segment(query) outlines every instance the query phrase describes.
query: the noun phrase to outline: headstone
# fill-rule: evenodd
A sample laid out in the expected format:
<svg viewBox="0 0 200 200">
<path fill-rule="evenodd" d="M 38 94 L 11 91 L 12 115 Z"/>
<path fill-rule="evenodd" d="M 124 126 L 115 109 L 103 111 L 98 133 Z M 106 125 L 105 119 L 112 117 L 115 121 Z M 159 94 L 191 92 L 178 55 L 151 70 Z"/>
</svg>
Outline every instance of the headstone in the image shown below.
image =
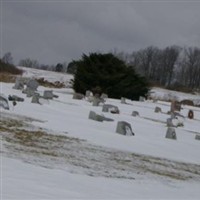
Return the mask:
<svg viewBox="0 0 200 200">
<path fill-rule="evenodd" d="M 124 121 L 119 121 L 117 125 L 116 132 L 117 133 L 128 136 L 131 136 L 135 134 L 133 132 L 130 124 Z"/>
<path fill-rule="evenodd" d="M 34 95 L 33 95 L 31 103 L 35 103 L 40 104 L 39 100 L 40 96 L 38 93 L 34 93 Z"/>
<path fill-rule="evenodd" d="M 25 99 L 16 95 L 9 95 L 8 98 L 9 101 L 18 101 L 23 102 L 24 100 Z"/>
<path fill-rule="evenodd" d="M 54 95 L 53 96 L 53 91 L 51 90 L 45 90 L 43 94 L 43 98 L 46 99 L 53 99 Z"/>
<path fill-rule="evenodd" d="M 154 112 L 157 113 L 162 112 L 161 108 L 159 107 L 155 107 L 155 108 Z"/>
<path fill-rule="evenodd" d="M 95 120 L 96 121 L 103 122 L 104 118 L 103 116 L 97 114 L 93 111 L 90 111 L 89 115 L 89 119 Z"/>
<path fill-rule="evenodd" d="M 170 109 L 171 113 L 175 112 L 176 111 L 180 111 L 181 109 L 181 103 L 177 101 L 173 100 L 171 103 L 171 108 Z"/>
<path fill-rule="evenodd" d="M 196 140 L 200 140 L 200 134 L 196 134 L 195 138 Z"/>
<path fill-rule="evenodd" d="M 137 111 L 133 111 L 132 114 L 132 116 L 137 117 L 135 116 L 139 116 L 139 112 Z"/>
<path fill-rule="evenodd" d="M 0 107 L 5 108 L 3 109 L 9 110 L 9 106 L 7 98 L 2 94 L 0 94 Z"/>
<path fill-rule="evenodd" d="M 84 97 L 84 95 L 80 93 L 74 93 L 73 95 L 73 99 L 82 100 Z"/>
<path fill-rule="evenodd" d="M 165 138 L 172 139 L 176 140 L 177 139 L 175 129 L 172 127 L 168 127 Z"/>
<path fill-rule="evenodd" d="M 31 90 L 36 91 L 39 85 L 39 84 L 35 79 L 31 79 L 27 82 L 26 86 L 27 84 L 27 88 L 29 88 Z"/>
<path fill-rule="evenodd" d="M 14 84 L 13 89 L 21 90 L 24 89 L 24 80 L 22 78 L 18 77 L 17 77 L 15 81 L 15 86 Z"/>
<path fill-rule="evenodd" d="M 188 113 L 188 117 L 189 119 L 193 119 L 194 118 L 194 114 L 193 110 L 189 110 Z"/>
<path fill-rule="evenodd" d="M 85 96 L 88 97 L 93 96 L 92 92 L 89 90 L 87 90 Z"/>
<path fill-rule="evenodd" d="M 144 102 L 146 100 L 145 97 L 141 96 L 140 95 L 139 100 L 140 102 Z"/>
<path fill-rule="evenodd" d="M 32 97 L 34 95 L 35 91 L 30 88 L 27 87 L 26 89 L 22 90 L 22 93 L 24 93 L 28 96 L 26 97 Z"/>
<path fill-rule="evenodd" d="M 91 105 L 95 106 L 99 106 L 100 103 L 104 103 L 104 99 L 102 99 L 99 97 L 94 97 L 93 100 L 93 104 Z"/>
<path fill-rule="evenodd" d="M 122 104 L 126 104 L 126 99 L 123 97 L 121 97 L 121 102 Z"/>
<path fill-rule="evenodd" d="M 100 98 L 105 99 L 103 100 L 108 99 L 108 95 L 104 93 L 102 93 Z"/>
<path fill-rule="evenodd" d="M 119 111 L 118 107 L 110 104 L 104 104 L 102 108 L 102 112 L 110 112 L 119 113 Z"/>
<path fill-rule="evenodd" d="M 174 127 L 174 125 L 172 121 L 172 118 L 168 118 L 167 121 L 167 127 Z"/>
</svg>

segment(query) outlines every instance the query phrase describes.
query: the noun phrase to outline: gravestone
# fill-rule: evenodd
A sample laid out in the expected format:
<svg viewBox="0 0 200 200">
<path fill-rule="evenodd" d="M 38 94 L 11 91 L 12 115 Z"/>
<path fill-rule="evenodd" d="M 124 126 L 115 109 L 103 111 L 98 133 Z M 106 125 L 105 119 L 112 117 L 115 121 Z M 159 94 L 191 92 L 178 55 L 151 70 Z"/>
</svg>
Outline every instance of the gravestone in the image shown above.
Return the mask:
<svg viewBox="0 0 200 200">
<path fill-rule="evenodd" d="M 180 111 L 181 109 L 181 103 L 177 101 L 173 100 L 171 103 L 171 108 L 170 109 L 171 113 L 175 112 L 176 111 Z"/>
<path fill-rule="evenodd" d="M 9 95 L 8 98 L 9 101 L 18 101 L 23 102 L 24 100 L 24 98 L 22 98 L 16 95 Z"/>
<path fill-rule="evenodd" d="M 26 89 L 22 90 L 22 93 L 24 93 L 28 96 L 26 97 L 32 97 L 34 95 L 35 91 L 27 87 Z"/>
<path fill-rule="evenodd" d="M 175 129 L 172 127 L 168 127 L 165 138 L 172 139 L 176 140 L 177 139 Z"/>
<path fill-rule="evenodd" d="M 104 93 L 102 93 L 100 97 L 101 98 L 105 100 L 106 99 L 108 99 L 108 95 Z"/>
<path fill-rule="evenodd" d="M 128 136 L 132 136 L 135 134 L 133 132 L 130 124 L 124 121 L 119 121 L 117 125 L 116 132 L 117 133 Z"/>
<path fill-rule="evenodd" d="M 200 140 L 200 134 L 196 134 L 195 138 L 196 140 Z"/>
<path fill-rule="evenodd" d="M 28 81 L 26 85 L 27 85 L 27 89 L 28 88 L 31 90 L 36 91 L 39 85 L 39 84 L 35 79 L 32 79 L 28 80 Z"/>
<path fill-rule="evenodd" d="M 93 111 L 90 111 L 89 115 L 89 119 L 95 120 L 96 121 L 103 122 L 104 118 L 103 116 L 97 114 Z"/>
<path fill-rule="evenodd" d="M 167 121 L 167 127 L 174 127 L 174 125 L 172 121 L 172 118 L 168 118 Z"/>
<path fill-rule="evenodd" d="M 89 90 L 87 90 L 85 96 L 88 97 L 93 96 L 92 92 Z"/>
<path fill-rule="evenodd" d="M 43 98 L 46 99 L 53 99 L 54 95 L 53 96 L 53 91 L 51 90 L 45 90 L 43 94 Z"/>
<path fill-rule="evenodd" d="M 40 104 L 39 100 L 40 96 L 38 93 L 34 93 L 34 95 L 33 95 L 31 103 L 35 103 Z"/>
<path fill-rule="evenodd" d="M 104 104 L 102 108 L 102 112 L 108 112 L 119 113 L 119 111 L 118 107 L 110 104 Z"/>
<path fill-rule="evenodd" d="M 137 117 L 135 116 L 139 116 L 139 112 L 137 111 L 133 111 L 132 114 L 132 116 Z"/>
<path fill-rule="evenodd" d="M 140 102 L 144 102 L 146 100 L 145 97 L 141 96 L 140 95 L 139 100 Z"/>
<path fill-rule="evenodd" d="M 126 104 L 126 99 L 123 97 L 121 97 L 121 102 L 122 104 Z"/>
<path fill-rule="evenodd" d="M 73 95 L 73 99 L 82 100 L 84 97 L 84 95 L 80 93 L 74 93 Z"/>
<path fill-rule="evenodd" d="M 188 113 L 188 117 L 189 119 L 193 119 L 194 118 L 194 114 L 193 110 L 189 110 Z"/>
<path fill-rule="evenodd" d="M 14 84 L 13 89 L 21 90 L 24 89 L 24 80 L 22 78 L 18 77 L 17 77 L 15 81 L 15 86 Z"/>
<path fill-rule="evenodd" d="M 159 107 L 155 107 L 155 108 L 154 112 L 157 113 L 162 112 L 161 108 Z"/>
<path fill-rule="evenodd" d="M 5 96 L 2 94 L 0 94 L 0 107 L 5 108 L 3 109 L 9 110 L 9 106 L 8 101 L 6 97 L 7 96 Z"/>
<path fill-rule="evenodd" d="M 99 106 L 100 103 L 104 103 L 104 99 L 100 98 L 101 97 L 96 97 L 94 96 L 93 100 L 93 104 L 91 105 L 95 106 Z"/>
</svg>

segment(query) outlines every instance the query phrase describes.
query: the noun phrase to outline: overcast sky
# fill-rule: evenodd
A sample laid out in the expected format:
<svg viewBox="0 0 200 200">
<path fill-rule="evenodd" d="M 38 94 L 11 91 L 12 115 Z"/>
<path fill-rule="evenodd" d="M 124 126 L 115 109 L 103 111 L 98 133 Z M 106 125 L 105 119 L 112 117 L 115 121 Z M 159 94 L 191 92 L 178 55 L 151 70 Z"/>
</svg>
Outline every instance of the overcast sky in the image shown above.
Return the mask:
<svg viewBox="0 0 200 200">
<path fill-rule="evenodd" d="M 44 0 L 40 1 L 34 0 L 26 0 L 22 1 L 16 0 L 2 0 L 0 12 L 1 22 L 0 26 L 1 40 L 1 57 L 5 52 L 11 51 L 16 65 L 20 59 L 28 58 L 37 59 L 40 63 L 47 64 L 55 64 L 59 62 L 69 62 L 73 59 L 80 59 L 83 53 L 87 54 L 96 51 L 105 53 L 115 50 L 122 51 L 130 53 L 135 50 L 141 49 L 151 45 L 163 48 L 170 45 L 191 46 L 195 46 L 200 47 L 200 1 L 131 1 L 112 1 L 94 0 L 86 1 L 82 0 L 76 1 L 52 1 Z"/>
</svg>

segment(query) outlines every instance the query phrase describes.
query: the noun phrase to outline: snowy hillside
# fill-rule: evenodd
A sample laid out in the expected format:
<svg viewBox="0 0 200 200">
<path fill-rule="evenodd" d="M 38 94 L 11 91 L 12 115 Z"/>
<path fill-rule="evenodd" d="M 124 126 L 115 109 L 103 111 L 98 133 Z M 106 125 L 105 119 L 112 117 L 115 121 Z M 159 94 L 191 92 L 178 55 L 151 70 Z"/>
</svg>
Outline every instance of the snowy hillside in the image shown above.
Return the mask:
<svg viewBox="0 0 200 200">
<path fill-rule="evenodd" d="M 140 102 L 127 100 L 127 104 L 122 104 L 118 99 L 106 99 L 105 103 L 117 106 L 121 114 L 115 114 L 102 112 L 102 106 L 93 106 L 87 99 L 79 100 L 73 99 L 73 90 L 69 88 L 56 89 L 39 86 L 37 92 L 42 95 L 45 90 L 52 90 L 58 97 L 51 100 L 46 100 L 39 104 L 31 103 L 31 99 L 19 90 L 13 89 L 13 83 L 5 83 L 1 82 L 1 93 L 6 96 L 11 95 L 16 95 L 24 98 L 24 102 L 17 102 L 16 107 L 9 101 L 10 110 L 1 109 L 1 120 L 0 124 L 1 138 L 1 191 L 2 199 L 98 199 L 136 199 L 140 198 L 163 199 L 199 199 L 200 169 L 200 140 L 196 140 L 195 136 L 200 134 L 200 107 L 184 106 L 180 113 L 185 117 L 178 118 L 184 126 L 175 127 L 177 140 L 165 139 L 167 128 L 166 122 L 169 117 L 167 113 L 170 109 L 170 103 L 162 101 L 155 102 L 151 101 Z M 69 75 L 31 69 L 27 69 L 23 76 L 28 77 L 42 77 L 50 81 L 61 81 L 68 83 L 73 77 Z M 131 124 L 135 136 L 125 136 L 115 133 L 118 121 L 125 121 Z M 90 110 L 113 120 L 100 122 L 88 119 Z M 194 99 L 199 100 L 200 96 L 183 94 L 174 92 L 172 93 L 180 98 Z M 154 93 L 160 97 L 172 92 L 165 90 L 154 89 Z M 188 119 L 187 114 L 191 108 L 194 112 L 194 119 Z M 156 106 L 160 107 L 163 112 L 157 113 L 153 112 Z M 131 115 L 134 110 L 140 113 L 135 117 Z"/>
</svg>

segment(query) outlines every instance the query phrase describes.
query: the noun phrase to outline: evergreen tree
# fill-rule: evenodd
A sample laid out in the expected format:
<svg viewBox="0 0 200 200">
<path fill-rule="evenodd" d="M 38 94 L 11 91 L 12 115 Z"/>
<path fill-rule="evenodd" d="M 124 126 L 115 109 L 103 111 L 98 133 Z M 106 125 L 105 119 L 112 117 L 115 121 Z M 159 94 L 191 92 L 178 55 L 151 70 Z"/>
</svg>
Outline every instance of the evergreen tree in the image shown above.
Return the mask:
<svg viewBox="0 0 200 200">
<path fill-rule="evenodd" d="M 140 96 L 145 96 L 148 91 L 148 85 L 146 80 L 142 77 L 135 73 L 134 69 L 131 67 L 127 67 L 125 63 L 110 53 L 108 54 L 101 54 L 93 53 L 88 56 L 87 55 L 83 55 L 81 60 L 75 61 L 77 68 L 75 75 L 73 87 L 75 91 L 85 94 L 86 90 L 94 90 L 98 87 L 101 92 L 107 93 L 110 98 L 118 98 L 125 97 L 131 99 L 138 100 Z"/>
</svg>

